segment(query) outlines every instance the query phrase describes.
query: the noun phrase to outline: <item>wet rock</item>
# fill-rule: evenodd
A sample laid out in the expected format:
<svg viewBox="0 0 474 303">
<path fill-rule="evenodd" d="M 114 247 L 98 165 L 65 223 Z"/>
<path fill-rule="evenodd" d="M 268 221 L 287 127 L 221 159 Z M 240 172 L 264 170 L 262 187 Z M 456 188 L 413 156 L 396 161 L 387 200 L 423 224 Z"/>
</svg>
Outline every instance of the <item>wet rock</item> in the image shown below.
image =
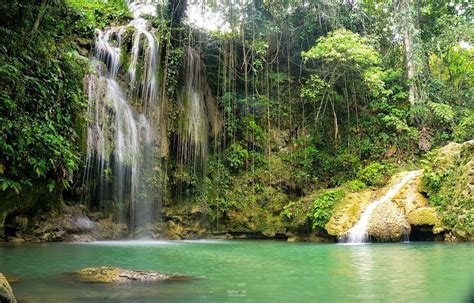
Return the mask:
<svg viewBox="0 0 474 303">
<path fill-rule="evenodd" d="M 329 235 L 336 236 L 341 236 L 347 233 L 350 228 L 356 224 L 365 208 L 370 204 L 370 202 L 375 200 L 381 195 L 380 192 L 367 189 L 359 192 L 347 194 L 343 199 L 336 207 L 330 219 L 326 225 L 325 228 Z"/>
<path fill-rule="evenodd" d="M 369 236 L 380 242 L 387 242 L 400 241 L 403 236 L 410 233 L 411 227 L 401 209 L 397 207 L 394 203 L 390 202 L 388 203 L 384 203 L 375 208 L 370 219 L 368 227 L 368 232 Z"/>
<path fill-rule="evenodd" d="M 170 280 L 180 280 L 185 279 L 190 277 L 178 275 L 174 275 L 148 271 L 137 271 L 125 269 L 110 267 L 95 267 L 93 268 L 87 268 L 83 269 L 76 273 L 79 280 L 87 282 L 110 283 L 140 282 L 152 282 Z"/>
<path fill-rule="evenodd" d="M 377 241 L 398 241 L 405 234 L 409 233 L 411 229 L 408 215 L 412 213 L 415 219 L 417 209 L 428 207 L 428 199 L 421 193 L 422 173 L 410 180 L 389 200 L 379 205 L 374 211 L 369 219 L 368 234 Z M 340 237 L 356 224 L 364 211 L 370 203 L 382 197 L 398 182 L 409 172 L 402 172 L 393 176 L 384 188 L 373 190 L 368 189 L 353 193 L 348 194 L 335 209 L 326 227 L 329 234 Z M 436 227 L 440 232 L 442 229 L 442 224 L 438 220 Z"/>
<path fill-rule="evenodd" d="M 46 212 L 42 212 L 30 217 L 22 214 L 15 215 L 11 215 L 6 219 L 4 228 L 7 232 L 6 240 L 11 241 L 46 242 L 71 241 L 91 241 L 95 240 L 98 226 L 86 216 L 86 210 L 84 206 L 78 205 L 69 206 L 63 205 L 60 208 Z"/>
<path fill-rule="evenodd" d="M 232 235 L 228 233 L 221 233 L 219 234 L 215 234 L 210 236 L 211 238 L 221 240 L 229 240 L 233 239 Z"/>
<path fill-rule="evenodd" d="M 5 274 L 4 276 L 10 284 L 11 283 L 17 283 L 21 281 L 20 277 L 12 275 L 7 275 Z"/>
<path fill-rule="evenodd" d="M 327 235 L 320 235 L 322 234 L 315 232 L 311 232 L 313 233 L 302 234 L 298 234 L 288 233 L 287 236 L 287 242 L 307 242 L 326 243 L 331 243 L 335 241 L 335 238 Z"/>
<path fill-rule="evenodd" d="M 0 302 L 3 303 L 17 303 L 17 301 L 13 293 L 13 291 L 9 283 L 4 275 L 0 273 Z"/>
<path fill-rule="evenodd" d="M 430 162 L 426 164 L 428 173 L 424 178 L 424 193 L 433 203 L 446 231 L 445 236 L 445 241 L 474 241 L 474 227 L 473 223 L 474 203 L 474 139 L 461 144 L 455 143 L 451 143 L 433 152 L 433 157 Z"/>
<path fill-rule="evenodd" d="M 126 224 L 114 222 L 114 220 L 110 217 L 108 218 L 99 220 L 97 223 L 98 225 L 97 239 L 104 240 L 111 240 L 122 239 L 127 238 L 129 232 Z"/>
<path fill-rule="evenodd" d="M 188 205 L 185 204 L 172 207 L 165 207 L 162 211 L 164 216 L 165 222 L 161 222 L 154 225 L 154 234 L 158 235 L 162 238 L 171 240 L 190 239 L 197 239 L 206 238 L 208 235 L 208 222 L 206 219 L 205 211 L 200 205 L 194 204 L 190 204 Z"/>
</svg>

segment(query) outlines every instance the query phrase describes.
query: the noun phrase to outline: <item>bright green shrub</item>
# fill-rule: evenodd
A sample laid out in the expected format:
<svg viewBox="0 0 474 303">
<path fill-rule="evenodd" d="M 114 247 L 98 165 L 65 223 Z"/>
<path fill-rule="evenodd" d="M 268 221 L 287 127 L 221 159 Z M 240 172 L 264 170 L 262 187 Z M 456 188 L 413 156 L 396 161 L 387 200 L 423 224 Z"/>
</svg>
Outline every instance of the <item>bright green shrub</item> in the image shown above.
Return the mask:
<svg viewBox="0 0 474 303">
<path fill-rule="evenodd" d="M 313 228 L 319 227 L 323 228 L 329 220 L 336 204 L 338 202 L 345 196 L 345 191 L 342 189 L 334 189 L 332 190 L 328 190 L 318 197 L 313 201 L 313 208 L 314 210 L 312 218 L 313 220 Z"/>
<path fill-rule="evenodd" d="M 360 169 L 357 174 L 357 178 L 361 180 L 363 182 L 368 185 L 377 186 L 381 186 L 384 184 L 385 166 L 378 162 L 374 162 Z"/>
</svg>

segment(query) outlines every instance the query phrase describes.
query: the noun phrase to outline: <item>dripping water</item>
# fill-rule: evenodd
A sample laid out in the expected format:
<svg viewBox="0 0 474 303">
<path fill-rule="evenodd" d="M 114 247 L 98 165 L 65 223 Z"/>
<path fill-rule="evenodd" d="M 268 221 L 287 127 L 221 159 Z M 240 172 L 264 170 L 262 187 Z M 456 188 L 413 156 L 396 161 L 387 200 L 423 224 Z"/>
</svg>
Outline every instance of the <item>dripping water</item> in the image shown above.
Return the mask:
<svg viewBox="0 0 474 303">
<path fill-rule="evenodd" d="M 205 98 L 206 86 L 203 67 L 199 53 L 191 47 L 188 47 L 184 74 L 185 78 L 178 99 L 184 113 L 180 124 L 178 148 L 178 156 L 182 165 L 193 164 L 195 169 L 200 169 L 204 175 L 206 172 L 206 166 L 208 154 L 209 126 L 208 110 L 206 108 L 206 102 Z M 197 166 L 198 162 L 202 165 Z"/>
</svg>

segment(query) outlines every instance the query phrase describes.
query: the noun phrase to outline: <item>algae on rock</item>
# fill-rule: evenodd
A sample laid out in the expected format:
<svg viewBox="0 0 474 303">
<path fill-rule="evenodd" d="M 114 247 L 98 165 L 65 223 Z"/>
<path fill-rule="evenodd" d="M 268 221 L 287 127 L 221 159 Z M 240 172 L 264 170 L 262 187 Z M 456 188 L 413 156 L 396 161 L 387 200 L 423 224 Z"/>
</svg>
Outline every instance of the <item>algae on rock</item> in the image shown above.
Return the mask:
<svg viewBox="0 0 474 303">
<path fill-rule="evenodd" d="M 474 241 L 474 139 L 460 144 L 453 142 L 433 152 L 424 163 L 425 173 L 423 179 L 423 191 L 428 196 L 430 205 L 436 208 L 441 218 L 443 224 L 449 232 L 447 236 L 447 240 L 452 241 Z"/>
</svg>

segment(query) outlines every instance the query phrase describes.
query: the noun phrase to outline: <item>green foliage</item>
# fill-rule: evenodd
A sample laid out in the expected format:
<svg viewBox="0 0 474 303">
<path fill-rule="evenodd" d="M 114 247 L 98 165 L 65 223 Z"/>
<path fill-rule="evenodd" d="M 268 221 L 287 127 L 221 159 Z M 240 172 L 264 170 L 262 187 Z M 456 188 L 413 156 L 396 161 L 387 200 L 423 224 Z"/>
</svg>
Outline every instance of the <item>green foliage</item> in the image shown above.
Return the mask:
<svg viewBox="0 0 474 303">
<path fill-rule="evenodd" d="M 353 192 L 357 192 L 367 187 L 367 185 L 363 182 L 357 179 L 350 181 L 346 185 L 349 190 L 349 191 Z"/>
<path fill-rule="evenodd" d="M 47 8 L 37 33 L 26 38 L 31 28 L 31 19 L 9 20 L 17 16 L 7 15 L 0 26 L 0 35 L 6 38 L 0 52 L 0 96 L 2 100 L 0 107 L 0 157 L 3 166 L 1 185 L 2 189 L 10 188 L 18 192 L 25 186 L 30 186 L 35 179 L 49 179 L 48 187 L 51 192 L 55 189 L 55 181 L 65 185 L 72 181 L 73 172 L 80 167 L 76 121 L 87 103 L 82 88 L 82 79 L 87 69 L 87 60 L 79 55 L 71 41 L 79 30 L 76 26 L 80 14 L 63 3 Z M 37 13 L 38 6 L 31 5 L 26 0 L 21 9 L 24 16 Z"/>
<path fill-rule="evenodd" d="M 385 182 L 385 178 L 386 167 L 382 164 L 378 162 L 374 162 L 360 169 L 357 174 L 357 178 L 363 182 L 368 185 L 377 186 L 382 186 Z"/>
<path fill-rule="evenodd" d="M 346 192 L 342 189 L 335 189 L 326 191 L 321 195 L 316 198 L 313 202 L 313 208 L 314 210 L 312 218 L 313 220 L 313 228 L 319 227 L 323 228 L 329 220 L 336 204 L 345 196 Z"/>
<path fill-rule="evenodd" d="M 226 156 L 226 161 L 232 169 L 237 170 L 245 166 L 249 158 L 249 152 L 245 149 L 239 144 L 238 143 L 234 143 L 227 149 Z"/>
<path fill-rule="evenodd" d="M 369 45 L 369 39 L 362 37 L 358 34 L 345 29 L 338 29 L 328 34 L 327 37 L 322 37 L 318 39 L 316 46 L 307 51 L 302 53 L 302 56 L 307 59 L 317 59 L 332 64 L 340 64 L 341 68 L 346 67 L 352 68 L 367 67 L 380 63 L 380 59 L 377 51 Z"/>
<path fill-rule="evenodd" d="M 97 27 L 102 29 L 115 23 L 116 24 L 122 23 L 131 18 L 130 12 L 128 10 L 125 0 L 104 1 L 100 0 L 65 0 L 76 12 L 74 27 L 73 26 L 74 32 L 80 36 L 89 38 L 93 37 L 94 32 Z"/>
<path fill-rule="evenodd" d="M 438 120 L 443 123 L 451 123 L 453 120 L 454 116 L 454 112 L 451 107 L 447 104 L 438 103 L 434 102 L 427 102 L 427 106 L 431 109 L 437 120 Z"/>
<path fill-rule="evenodd" d="M 182 64 L 184 57 L 184 51 L 180 48 L 170 48 L 167 53 L 168 57 L 168 61 L 166 79 L 166 83 L 167 93 L 170 98 L 173 98 L 175 93 L 178 86 L 178 82 L 180 74 L 182 68 Z"/>
<path fill-rule="evenodd" d="M 454 138 L 457 142 L 461 142 L 474 139 L 474 111 L 473 109 L 469 109 L 467 110 L 466 110 L 459 122 L 455 125 L 454 130 Z"/>
<path fill-rule="evenodd" d="M 472 180 L 471 172 L 473 168 L 472 161 L 474 154 L 474 150 L 471 144 L 466 143 L 458 150 L 453 149 L 447 150 L 445 154 L 440 154 L 440 152 L 430 152 L 422 162 L 424 170 L 423 179 L 423 188 L 429 199 L 429 203 L 436 208 L 441 216 L 444 226 L 462 238 L 468 238 L 474 236 L 474 223 L 472 219 L 474 216 L 474 199 L 469 187 Z"/>
</svg>

